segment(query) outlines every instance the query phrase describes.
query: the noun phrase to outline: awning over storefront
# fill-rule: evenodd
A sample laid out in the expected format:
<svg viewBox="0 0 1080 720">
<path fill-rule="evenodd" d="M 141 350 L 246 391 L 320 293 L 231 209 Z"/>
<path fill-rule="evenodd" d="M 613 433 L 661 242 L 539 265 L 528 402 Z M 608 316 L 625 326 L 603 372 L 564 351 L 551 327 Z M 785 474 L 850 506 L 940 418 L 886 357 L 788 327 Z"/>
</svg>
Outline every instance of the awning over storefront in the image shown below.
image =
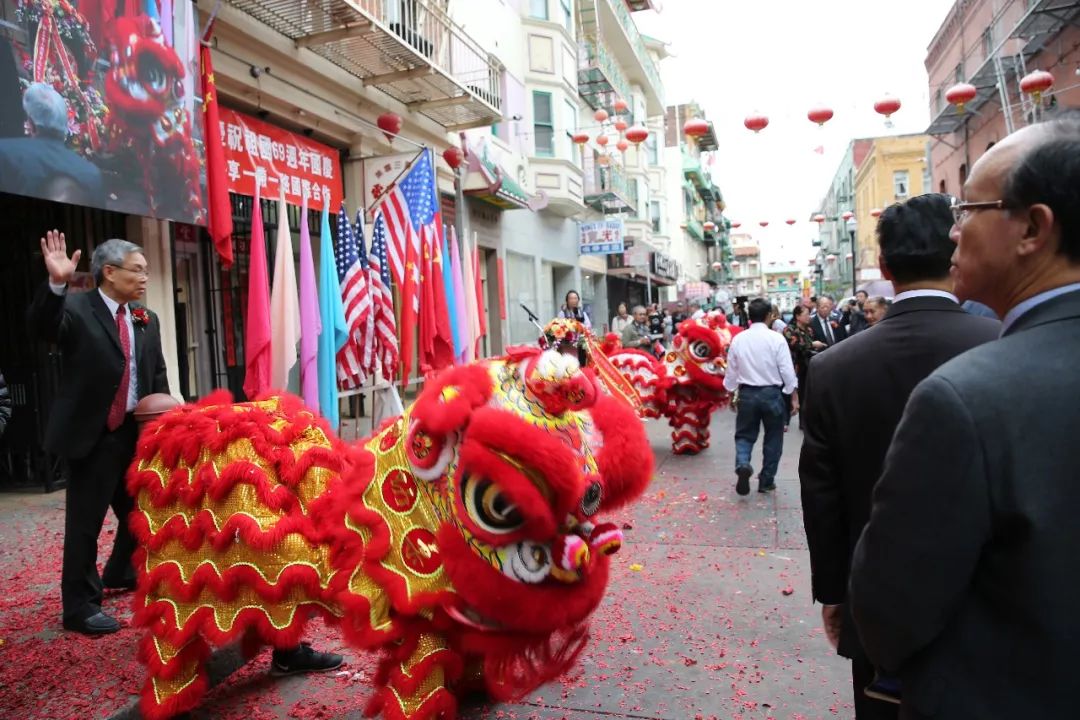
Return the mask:
<svg viewBox="0 0 1080 720">
<path fill-rule="evenodd" d="M 541 192 L 535 195 L 530 194 L 518 183 L 506 175 L 496 162 L 489 159 L 487 145 L 483 144 L 479 149 L 473 149 L 468 152 L 464 179 L 462 185 L 464 194 L 505 210 L 522 209 L 540 210 L 547 205 L 547 196 Z"/>
</svg>

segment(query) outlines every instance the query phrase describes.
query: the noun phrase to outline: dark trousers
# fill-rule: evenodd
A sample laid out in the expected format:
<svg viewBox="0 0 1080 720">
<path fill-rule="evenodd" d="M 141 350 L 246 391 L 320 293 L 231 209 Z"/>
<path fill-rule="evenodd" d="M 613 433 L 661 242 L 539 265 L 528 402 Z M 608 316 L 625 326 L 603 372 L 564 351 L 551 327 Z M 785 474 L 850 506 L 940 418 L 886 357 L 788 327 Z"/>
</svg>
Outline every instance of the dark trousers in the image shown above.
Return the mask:
<svg viewBox="0 0 1080 720">
<path fill-rule="evenodd" d="M 130 414 L 116 431 L 106 431 L 87 457 L 69 460 L 70 473 L 65 502 L 65 531 L 61 587 L 64 619 L 84 620 L 101 610 L 103 583 L 97 569 L 97 551 L 98 539 L 108 508 L 112 507 L 119 523 L 111 554 L 104 568 L 104 576 L 111 583 L 121 583 L 133 573 L 131 562 L 135 541 L 128 527 L 128 517 L 135 504 L 126 489 L 125 474 L 134 456 L 138 432 L 138 426 Z"/>
<path fill-rule="evenodd" d="M 736 447 L 736 467 L 751 465 L 751 455 L 761 427 L 764 426 L 763 463 L 759 479 L 764 486 L 774 482 L 783 447 L 783 432 L 786 414 L 786 404 L 780 387 L 757 387 L 742 385 L 739 389 L 738 409 L 736 419 L 735 443 Z"/>
<path fill-rule="evenodd" d="M 875 670 L 868 658 L 861 654 L 852 660 L 852 679 L 856 720 L 897 720 L 899 711 L 899 705 L 872 698 L 865 695 L 864 690 L 874 680 Z"/>
</svg>

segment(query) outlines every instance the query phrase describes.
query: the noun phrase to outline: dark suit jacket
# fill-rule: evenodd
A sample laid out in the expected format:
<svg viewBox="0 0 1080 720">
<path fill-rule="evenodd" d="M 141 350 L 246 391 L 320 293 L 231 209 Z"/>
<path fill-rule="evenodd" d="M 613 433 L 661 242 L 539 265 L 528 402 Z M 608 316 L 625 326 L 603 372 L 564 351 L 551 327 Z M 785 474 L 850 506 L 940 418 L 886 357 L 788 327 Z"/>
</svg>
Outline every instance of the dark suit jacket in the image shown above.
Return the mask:
<svg viewBox="0 0 1080 720">
<path fill-rule="evenodd" d="M 38 289 L 30 309 L 30 331 L 47 341 L 58 343 L 64 358 L 64 370 L 57 396 L 48 418 L 43 448 L 52 454 L 76 460 L 88 455 L 105 431 L 108 413 L 122 378 L 124 359 L 115 320 L 98 291 L 54 295 L 46 282 Z M 169 389 L 161 346 L 160 323 L 156 315 L 148 310 L 149 322 L 145 327 L 135 322 L 135 344 L 133 350 L 137 364 L 138 394 L 140 398 L 152 393 L 168 393 Z"/>
<path fill-rule="evenodd" d="M 1080 472 L 1072 443 L 1080 426 L 1080 375 L 1075 366 L 1080 353 L 1080 292 L 1073 292 L 1043 303 L 1021 317 L 1000 340 L 979 347 L 942 366 L 914 391 L 887 456 L 884 473 L 874 492 L 872 515 L 854 553 L 850 590 L 855 618 L 869 658 L 900 676 L 904 685 L 901 718 L 996 719 L 1077 717 L 1075 662 L 1080 641 L 1080 579 L 1077 555 L 1080 544 Z"/>
<path fill-rule="evenodd" d="M 54 200 L 77 201 L 82 204 L 104 207 L 106 201 L 101 172 L 96 166 L 66 146 L 62 140 L 45 137 L 21 137 L 0 140 L 0 190 L 17 194 L 34 196 Z M 75 195 L 56 196 L 56 191 L 52 184 L 56 179 L 65 177 L 73 180 L 81 191 Z"/>
<path fill-rule="evenodd" d="M 812 311 L 811 327 L 811 331 L 815 340 L 821 341 L 827 345 L 831 345 L 837 343 L 847 338 L 847 334 L 843 327 L 841 322 L 837 320 L 837 327 L 832 329 L 833 336 L 835 342 L 830 342 L 829 338 L 822 324 L 822 320 L 816 311 Z"/>
<path fill-rule="evenodd" d="M 810 549 L 814 599 L 826 604 L 846 604 L 850 560 L 856 543 L 870 513 L 871 492 L 880 475 L 888 447 L 908 399 L 915 386 L 946 361 L 975 346 L 998 338 L 1000 322 L 970 315 L 955 302 L 941 297 L 916 297 L 894 304 L 881 322 L 814 358 L 810 365 L 804 401 L 804 440 L 799 466 L 804 523 Z M 837 651 L 848 657 L 858 657 L 861 652 L 849 614 Z"/>
</svg>

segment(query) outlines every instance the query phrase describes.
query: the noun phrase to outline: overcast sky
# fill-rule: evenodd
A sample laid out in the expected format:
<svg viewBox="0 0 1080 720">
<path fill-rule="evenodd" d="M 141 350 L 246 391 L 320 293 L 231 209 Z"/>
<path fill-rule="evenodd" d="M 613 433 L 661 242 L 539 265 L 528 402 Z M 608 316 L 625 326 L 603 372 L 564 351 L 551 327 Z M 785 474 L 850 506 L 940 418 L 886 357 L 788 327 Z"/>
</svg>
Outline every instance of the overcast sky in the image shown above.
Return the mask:
<svg viewBox="0 0 1080 720">
<path fill-rule="evenodd" d="M 926 48 L 955 0 L 909 0 L 901 5 L 878 0 L 798 0 L 731 2 L 712 0 L 664 0 L 661 12 L 644 11 L 633 14 L 642 32 L 668 42 L 672 56 L 661 63 L 667 105 L 696 100 L 715 127 L 720 147 L 711 171 L 727 202 L 726 215 L 760 240 L 765 261 L 797 259 L 801 268 L 814 253 L 810 244 L 817 227 L 807 220 L 817 210 L 850 139 L 922 131 L 929 125 L 927 74 L 924 67 Z M 887 94 L 895 95 L 903 103 L 890 130 L 873 108 L 874 102 Z M 806 119 L 807 110 L 819 103 L 833 108 L 835 117 L 822 128 Z M 756 111 L 769 116 L 770 125 L 757 135 L 743 127 L 743 118 Z M 767 229 L 758 227 L 759 220 L 771 221 Z M 792 227 L 783 222 L 790 217 L 799 221 Z M 824 154 L 813 152 L 824 145 Z"/>
</svg>

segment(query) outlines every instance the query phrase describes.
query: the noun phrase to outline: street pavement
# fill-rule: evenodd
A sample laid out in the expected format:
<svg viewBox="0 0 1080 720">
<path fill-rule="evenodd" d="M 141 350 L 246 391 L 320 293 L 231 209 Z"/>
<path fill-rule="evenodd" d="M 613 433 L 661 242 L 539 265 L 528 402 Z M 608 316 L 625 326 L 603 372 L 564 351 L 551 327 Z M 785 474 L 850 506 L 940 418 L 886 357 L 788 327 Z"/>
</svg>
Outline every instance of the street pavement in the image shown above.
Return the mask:
<svg viewBox="0 0 1080 720">
<path fill-rule="evenodd" d="M 642 500 L 613 518 L 624 526 L 625 544 L 613 560 L 610 588 L 592 623 L 592 638 L 576 673 L 514 704 L 466 706 L 460 713 L 463 720 L 611 720 L 619 718 L 674 720 L 852 718 L 849 665 L 833 654 L 821 631 L 819 609 L 811 604 L 808 563 L 799 502 L 797 466 L 801 435 L 795 422 L 787 435 L 775 494 L 738 497 L 733 490 L 733 414 L 725 410 L 713 416 L 713 447 L 694 458 L 670 455 L 668 428 L 661 420 L 646 423 L 656 456 L 657 476 Z M 0 543 L 19 550 L 0 561 L 9 592 L 0 601 L 0 701 L 0 718 L 109 718 L 131 702 L 143 679 L 134 655 L 136 630 L 92 641 L 58 630 L 59 543 L 62 536 L 62 492 L 50 496 L 0 494 Z M 347 665 L 333 674 L 272 679 L 268 675 L 269 652 L 264 652 L 211 691 L 192 719 L 273 720 L 296 718 L 360 719 L 374 669 L 374 657 L 345 647 L 338 635 L 315 621 L 309 638 L 317 648 L 345 653 Z M 107 598 L 106 608 L 130 619 L 130 595 Z M 108 530 L 102 542 L 102 558 L 111 540 Z M 760 440 L 753 463 L 760 468 Z"/>
</svg>

